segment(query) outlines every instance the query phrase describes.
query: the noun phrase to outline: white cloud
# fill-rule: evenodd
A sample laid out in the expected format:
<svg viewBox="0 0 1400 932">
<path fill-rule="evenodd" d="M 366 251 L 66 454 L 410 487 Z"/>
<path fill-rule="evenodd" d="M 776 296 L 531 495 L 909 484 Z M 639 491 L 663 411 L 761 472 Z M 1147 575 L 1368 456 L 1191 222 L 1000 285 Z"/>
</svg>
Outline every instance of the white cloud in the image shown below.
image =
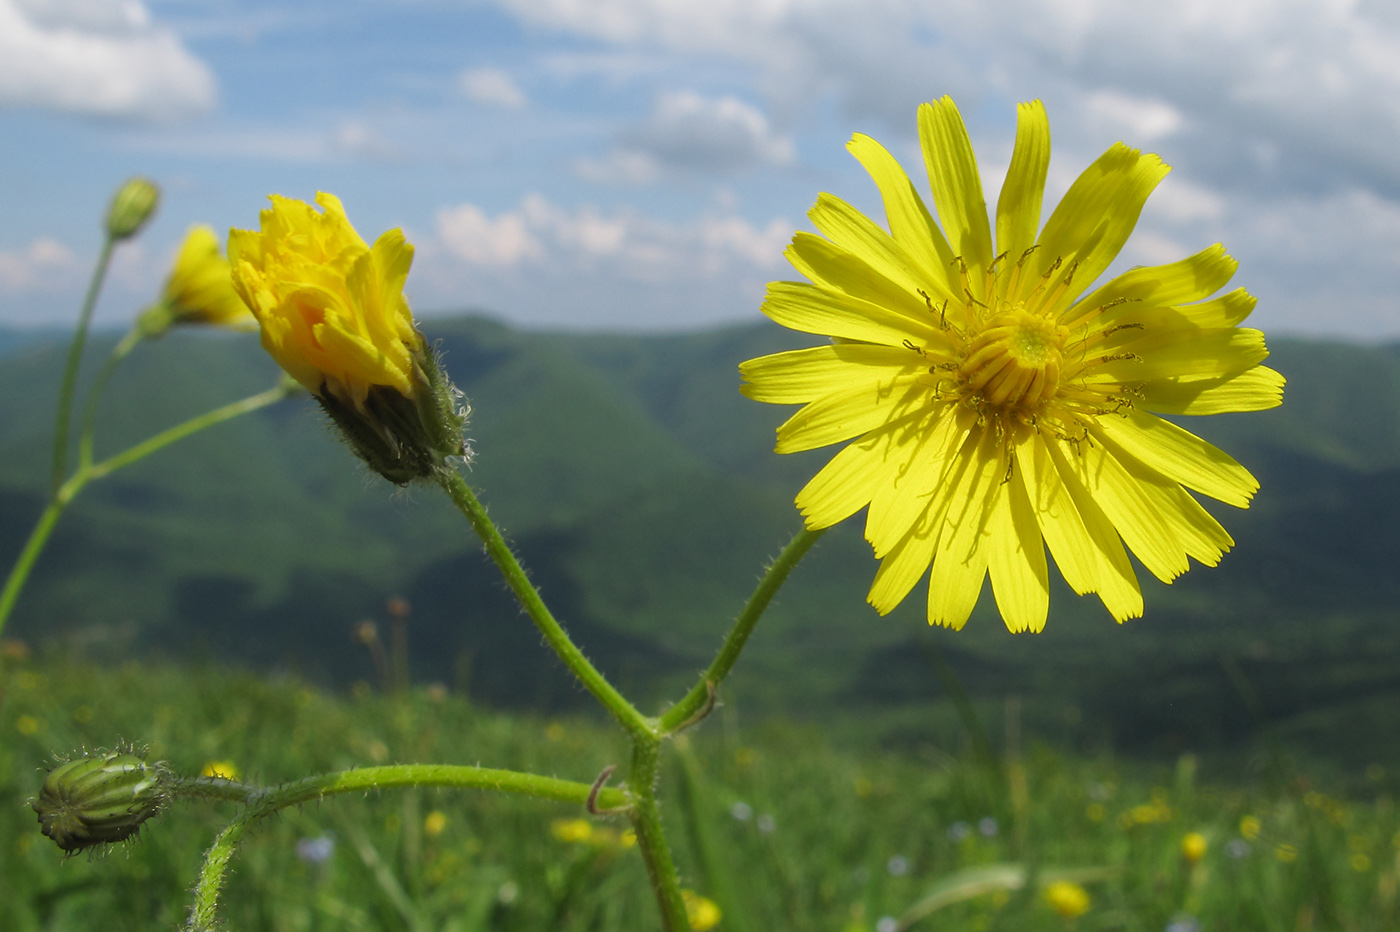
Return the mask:
<svg viewBox="0 0 1400 932">
<path fill-rule="evenodd" d="M 642 280 L 682 280 L 735 265 L 769 269 L 777 265 L 794 227 L 785 220 L 775 219 L 760 229 L 739 216 L 703 216 L 687 224 L 670 223 L 625 210 L 605 214 L 591 205 L 563 208 L 539 194 L 528 194 L 517 208 L 492 216 L 471 203 L 442 208 L 437 214 L 437 235 L 446 252 L 473 265 L 498 268 L 518 266 L 527 260 L 576 267 L 590 267 L 607 262 L 620 277 Z"/>
<path fill-rule="evenodd" d="M 688 90 L 660 93 L 647 120 L 621 133 L 617 145 L 601 159 L 584 157 L 575 161 L 576 172 L 585 180 L 601 183 L 649 184 L 661 179 L 666 173 L 676 171 L 721 174 L 733 174 L 764 165 L 781 165 L 793 162 L 795 148 L 790 138 L 775 132 L 763 112 L 734 96 L 706 97 Z"/>
<path fill-rule="evenodd" d="M 67 246 L 51 238 L 42 237 L 34 240 L 27 247 L 17 250 L 0 250 L 0 290 L 8 294 L 63 291 L 70 286 L 72 276 L 78 268 L 77 258 Z"/>
<path fill-rule="evenodd" d="M 137 0 L 0 0 L 0 103 L 125 118 L 166 121 L 203 113 L 213 108 L 217 97 L 216 80 L 208 67 L 185 48 L 174 32 L 153 24 L 147 9 Z"/>
<path fill-rule="evenodd" d="M 482 104 L 510 109 L 524 108 L 528 101 L 527 96 L 510 75 L 499 69 L 486 67 L 463 70 L 458 76 L 457 82 L 460 92 L 470 100 Z"/>
<path fill-rule="evenodd" d="M 1113 91 L 1097 91 L 1088 96 L 1085 106 L 1090 116 L 1113 132 L 1125 131 L 1136 145 L 1152 142 L 1160 138 L 1171 135 L 1181 128 L 1183 121 L 1180 111 L 1171 105 L 1158 100 L 1137 98 Z"/>
<path fill-rule="evenodd" d="M 440 209 L 436 216 L 437 233 L 442 243 L 450 254 L 472 265 L 503 267 L 515 266 L 526 258 L 539 257 L 542 253 L 539 243 L 528 231 L 523 217 L 517 213 L 506 213 L 493 220 L 474 204 L 464 204 Z"/>
</svg>

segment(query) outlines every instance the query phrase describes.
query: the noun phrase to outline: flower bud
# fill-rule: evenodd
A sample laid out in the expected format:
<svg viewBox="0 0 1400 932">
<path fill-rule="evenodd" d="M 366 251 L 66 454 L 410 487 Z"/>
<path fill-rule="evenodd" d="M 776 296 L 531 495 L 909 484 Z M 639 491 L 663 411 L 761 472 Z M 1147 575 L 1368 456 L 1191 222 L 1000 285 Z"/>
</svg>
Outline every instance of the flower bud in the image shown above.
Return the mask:
<svg viewBox="0 0 1400 932">
<path fill-rule="evenodd" d="M 160 190 L 154 182 L 141 176 L 126 181 L 113 197 L 108 210 L 105 223 L 108 235 L 115 240 L 127 239 L 135 235 L 156 211 L 160 197 Z"/>
<path fill-rule="evenodd" d="M 49 773 L 31 807 L 38 815 L 42 831 L 67 853 L 127 839 L 136 833 L 143 822 L 157 814 L 167 797 L 164 766 L 147 764 L 143 758 L 128 751 L 111 751 L 86 755 L 59 765 Z"/>
</svg>

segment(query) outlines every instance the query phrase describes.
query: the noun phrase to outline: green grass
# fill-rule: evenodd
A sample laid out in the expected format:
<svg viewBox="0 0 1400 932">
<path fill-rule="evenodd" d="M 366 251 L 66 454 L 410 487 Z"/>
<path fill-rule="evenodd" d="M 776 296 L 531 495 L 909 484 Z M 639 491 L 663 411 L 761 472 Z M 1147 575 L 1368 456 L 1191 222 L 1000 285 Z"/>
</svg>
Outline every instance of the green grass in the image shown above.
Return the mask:
<svg viewBox="0 0 1400 932">
<path fill-rule="evenodd" d="M 1237 761 L 1202 774 L 1195 756 L 1157 765 L 1066 753 L 1027 735 L 983 754 L 959 738 L 892 751 L 852 739 L 835 746 L 832 729 L 777 720 L 749 722 L 733 705 L 723 707 L 670 753 L 662 787 L 663 812 L 685 884 L 722 904 L 724 930 L 874 930 L 880 918 L 905 915 L 931 891 L 966 892 L 990 877 L 992 890 L 951 903 L 912 927 L 925 930 L 1164 930 L 1179 913 L 1195 916 L 1203 930 L 1393 929 L 1400 923 L 1397 817 L 1388 779 L 1378 767 L 1346 783 L 1300 774 L 1281 758 L 1265 756 L 1257 773 Z M 147 825 L 139 840 L 102 858 L 61 858 L 24 803 L 37 789 L 50 753 L 137 741 L 181 772 L 196 773 L 211 761 L 232 761 L 246 779 L 271 783 L 360 764 L 418 761 L 509 767 L 586 781 L 625 754 L 616 733 L 591 717 L 542 718 L 489 712 L 439 688 L 417 688 L 397 699 L 359 688 L 348 698 L 326 694 L 292 678 L 270 679 L 219 670 L 135 665 L 109 670 L 60 656 L 29 661 L 10 653 L 0 679 L 0 929 L 20 932 L 176 928 L 183 920 L 202 850 L 236 810 L 227 805 L 179 803 Z M 563 842 L 552 833 L 554 820 L 588 818 L 568 807 L 494 795 L 423 790 L 335 798 L 289 811 L 258 825 L 234 862 L 223 915 L 230 930 L 650 930 L 657 921 L 639 856 L 624 843 L 625 821 L 594 818 L 591 842 Z M 1076 921 L 1056 916 L 1037 893 L 995 887 L 1007 864 L 1030 864 L 1035 877 L 1084 869 L 1093 905 Z M 332 837 L 333 853 L 319 865 L 297 856 L 298 843 Z M 1201 831 L 1210 844 L 1199 865 L 1182 861 L 1181 838 Z M 1245 815 L 1259 820 L 1259 834 L 1247 843 L 1239 834 Z"/>
</svg>

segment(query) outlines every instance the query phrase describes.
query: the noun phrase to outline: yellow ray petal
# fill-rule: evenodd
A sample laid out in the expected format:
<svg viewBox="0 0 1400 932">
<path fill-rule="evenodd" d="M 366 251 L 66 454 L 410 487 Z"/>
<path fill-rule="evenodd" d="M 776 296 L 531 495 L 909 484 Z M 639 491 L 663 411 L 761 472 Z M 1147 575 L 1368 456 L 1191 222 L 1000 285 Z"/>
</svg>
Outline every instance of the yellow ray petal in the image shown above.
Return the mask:
<svg viewBox="0 0 1400 932">
<path fill-rule="evenodd" d="M 1134 382 L 1185 376 L 1220 376 L 1243 372 L 1268 357 L 1268 352 L 1262 332 L 1247 328 L 1225 328 L 1214 330 L 1185 328 L 1164 332 L 1147 332 L 1119 347 L 1132 355 L 1100 360 L 1091 358 L 1083 370 L 1088 381 Z"/>
<path fill-rule="evenodd" d="M 747 383 L 740 387 L 744 395 L 758 401 L 773 403 L 805 403 L 834 391 L 886 382 L 900 376 L 909 376 L 928 367 L 923 355 L 901 346 L 886 346 L 866 344 L 835 344 L 779 353 L 748 360 L 740 365 L 740 373 Z"/>
<path fill-rule="evenodd" d="M 1147 483 L 1129 473 L 1124 466 L 1101 447 L 1090 442 L 1083 442 L 1078 445 L 1078 455 L 1070 458 L 1071 464 L 1078 463 L 1080 479 L 1107 516 L 1127 546 L 1152 574 L 1168 584 L 1189 569 L 1185 546 L 1177 537 L 1174 526 L 1159 513 L 1156 498 L 1150 493 Z"/>
<path fill-rule="evenodd" d="M 936 210 L 952 251 L 966 263 L 980 292 L 983 273 L 990 265 L 993 257 L 992 242 L 987 211 L 975 158 L 964 123 L 952 99 L 946 96 L 939 100 L 919 106 L 918 117 L 921 145 L 925 159 Z"/>
<path fill-rule="evenodd" d="M 1077 179 L 1050 217 L 1038 240 L 1038 249 L 1018 290 L 1025 292 L 1059 260 L 1062 265 L 1051 281 L 1051 287 L 1072 276 L 1072 284 L 1063 294 L 1061 301 L 1071 301 L 1094 281 L 1116 257 L 1133 229 L 1148 196 L 1169 170 L 1156 155 L 1145 155 L 1120 143 L 1113 146 Z"/>
<path fill-rule="evenodd" d="M 1217 243 L 1191 256 L 1173 263 L 1149 267 L 1138 267 L 1114 278 L 1078 303 L 1075 308 L 1092 308 L 1119 299 L 1155 306 L 1169 306 L 1198 301 L 1208 297 L 1228 283 L 1238 266 L 1237 261 L 1227 254 L 1223 245 Z M 1074 317 L 1076 310 L 1072 309 L 1067 316 Z"/>
<path fill-rule="evenodd" d="M 807 214 L 817 229 L 833 243 L 860 259 L 885 278 L 911 293 L 936 287 L 938 283 L 921 274 L 919 262 L 908 254 L 890 235 L 846 202 L 830 194 L 822 193 Z"/>
<path fill-rule="evenodd" d="M 1281 405 L 1285 380 L 1281 373 L 1266 367 L 1258 366 L 1244 372 L 1216 378 L 1186 379 L 1165 378 L 1146 382 L 1141 385 L 1139 406 L 1145 410 L 1161 414 L 1201 415 L 1264 410 Z"/>
<path fill-rule="evenodd" d="M 1144 608 L 1140 587 L 1117 530 L 1081 479 L 1082 465 L 1076 452 L 1064 441 L 1042 435 L 1041 439 L 1061 480 L 1081 523 L 1066 520 L 1060 524 L 1060 530 L 1068 535 L 1075 535 L 1079 527 L 1083 528 L 1089 542 L 1087 547 L 1080 541 L 1066 540 L 1067 545 L 1078 547 L 1082 553 L 1091 553 L 1097 561 L 1092 589 L 1098 593 L 1106 608 L 1120 624 L 1129 618 L 1141 617 Z"/>
<path fill-rule="evenodd" d="M 1168 479 L 1237 507 L 1246 507 L 1260 484 L 1243 466 L 1218 448 L 1176 425 L 1148 413 L 1130 409 L 1126 417 L 1108 417 L 1100 419 L 1097 425 L 1099 436 L 1116 447 L 1115 456 L 1121 460 L 1126 453 Z"/>
<path fill-rule="evenodd" d="M 1050 132 L 1047 115 L 1041 102 L 1037 100 L 1017 105 L 1017 129 L 1011 162 L 999 198 L 997 210 L 996 250 L 1006 254 L 1005 262 L 1015 263 L 1035 243 L 1038 230 L 1050 154 Z"/>
<path fill-rule="evenodd" d="M 881 615 L 887 614 L 895 608 L 918 582 L 928 568 L 937 542 L 937 529 L 924 526 L 924 522 L 920 521 L 890 551 L 882 560 L 866 599 Z"/>
<path fill-rule="evenodd" d="M 796 270 L 817 286 L 845 293 L 859 299 L 917 319 L 927 319 L 929 302 L 915 291 L 894 283 L 857 256 L 817 235 L 799 230 L 784 254 Z"/>
<path fill-rule="evenodd" d="M 920 412 L 882 426 L 844 448 L 813 477 L 796 497 L 796 503 L 805 520 L 806 526 L 812 530 L 830 526 L 848 517 L 867 505 L 878 487 L 886 481 L 889 470 L 898 468 L 897 454 L 906 448 L 901 437 L 926 419 L 926 415 Z"/>
<path fill-rule="evenodd" d="M 921 408 L 927 403 L 928 389 L 915 378 L 900 378 L 875 386 L 859 386 L 831 393 L 806 405 L 778 428 L 776 452 L 786 453 L 812 449 L 856 437 Z"/>
<path fill-rule="evenodd" d="M 906 173 L 891 154 L 876 141 L 862 134 L 855 134 L 846 147 L 862 165 L 880 189 L 892 237 L 918 265 L 919 270 L 940 292 L 940 297 L 954 298 L 961 286 L 948 278 L 954 256 L 945 238 L 933 220 Z"/>
<path fill-rule="evenodd" d="M 844 294 L 832 292 L 806 283 L 790 282 L 771 282 L 761 308 L 762 312 L 781 325 L 803 332 L 824 334 L 844 339 L 898 346 L 909 340 L 918 346 L 944 341 L 930 316 L 921 319 Z"/>
<path fill-rule="evenodd" d="M 975 421 L 975 416 L 966 411 L 952 411 L 945 403 L 935 420 L 931 417 L 921 433 L 906 442 L 907 452 L 899 455 L 900 468 L 888 476 L 872 497 L 864 535 L 878 557 L 882 557 L 901 539 L 919 516 L 924 514 L 944 484 L 943 480 Z"/>
<path fill-rule="evenodd" d="M 988 568 L 994 596 L 1003 621 L 1012 633 L 1043 630 L 1048 613 L 1049 587 L 1047 566 L 1041 532 L 1024 483 L 1024 473 L 1013 469 L 1013 474 L 996 500 L 992 513 L 989 539 Z"/>
<path fill-rule="evenodd" d="M 1001 490 L 1001 482 L 1005 472 L 1005 463 L 998 449 L 993 432 L 984 430 L 970 435 L 957 459 L 955 467 L 945 479 L 949 489 L 949 498 L 931 571 L 928 606 L 929 623 L 960 629 L 966 622 L 977 602 L 986 573 L 989 549 L 987 542 L 990 513 Z"/>
</svg>

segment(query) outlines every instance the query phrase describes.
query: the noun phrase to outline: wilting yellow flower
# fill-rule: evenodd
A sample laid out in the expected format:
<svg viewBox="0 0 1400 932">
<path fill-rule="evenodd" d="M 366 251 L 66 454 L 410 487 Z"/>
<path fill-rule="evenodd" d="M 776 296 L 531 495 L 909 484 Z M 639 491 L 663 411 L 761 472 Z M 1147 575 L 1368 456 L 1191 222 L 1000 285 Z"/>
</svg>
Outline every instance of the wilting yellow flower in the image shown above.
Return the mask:
<svg viewBox="0 0 1400 932">
<path fill-rule="evenodd" d="M 229 780 L 236 780 L 240 774 L 234 761 L 210 761 L 202 768 L 200 776 L 208 778 L 219 778 Z"/>
<path fill-rule="evenodd" d="M 1090 896 L 1084 887 L 1076 883 L 1062 880 L 1049 884 L 1044 892 L 1045 901 L 1057 914 L 1066 919 L 1073 919 L 1087 912 L 1091 904 Z"/>
<path fill-rule="evenodd" d="M 330 394 L 362 406 L 372 385 L 388 386 L 408 397 L 415 393 L 414 358 L 424 347 L 402 292 L 414 252 L 398 229 L 385 232 L 371 248 L 352 227 L 338 198 L 326 193 L 317 194 L 322 213 L 303 201 L 272 195 L 272 207 L 260 213 L 261 231 L 232 230 L 228 242 L 234 285 L 261 325 L 263 346 L 283 368 L 314 395 Z"/>
<path fill-rule="evenodd" d="M 140 325 L 146 336 L 157 336 L 176 324 L 202 324 L 244 329 L 256 329 L 257 322 L 233 286 L 230 263 L 223 257 L 214 229 L 205 225 L 197 225 L 190 228 L 181 246 L 172 269 L 166 281 L 161 301 L 141 314 Z"/>
<path fill-rule="evenodd" d="M 798 232 L 786 256 L 810 282 L 772 282 L 762 310 L 784 327 L 833 337 L 831 344 L 754 359 L 742 364 L 746 394 L 759 401 L 806 405 L 778 429 L 777 452 L 797 452 L 853 439 L 800 492 L 796 500 L 810 530 L 828 527 L 868 506 L 865 534 L 881 564 L 867 599 L 883 614 L 897 606 L 932 564 L 927 612 L 931 623 L 962 627 L 989 572 L 1000 613 L 1011 631 L 1042 629 L 1047 615 L 1049 584 L 1045 545 L 1076 593 L 1096 592 L 1118 621 L 1142 614 L 1142 595 L 1123 544 L 1157 577 L 1168 582 L 1188 569 L 1188 557 L 1213 566 L 1233 540 L 1185 489 L 1244 508 L 1257 488 L 1255 478 L 1222 451 L 1158 416 L 1256 410 L 1279 405 L 1284 378 L 1259 364 L 1267 355 L 1261 332 L 1237 327 L 1256 303 L 1242 288 L 1211 298 L 1231 278 L 1237 264 L 1217 245 L 1170 265 L 1134 269 L 1085 294 L 1122 249 L 1150 192 L 1169 170 L 1159 159 L 1117 143 L 1086 170 L 1040 229 L 1041 204 L 1049 157 L 1049 126 L 1040 102 L 1020 105 L 1015 148 L 997 208 L 995 247 L 970 141 L 955 105 L 949 98 L 920 107 L 918 123 L 941 231 L 896 160 L 874 140 L 857 134 L 847 146 L 872 176 L 883 196 L 890 233 L 832 195 L 822 194 L 808 216 L 825 237 Z"/>
<path fill-rule="evenodd" d="M 1203 834 L 1195 832 L 1184 835 L 1180 844 L 1181 858 L 1189 864 L 1195 864 L 1202 860 L 1208 849 L 1208 841 Z"/>
<path fill-rule="evenodd" d="M 689 925 L 694 932 L 705 932 L 718 924 L 723 916 L 717 904 L 711 900 L 688 889 L 682 889 L 682 895 Z"/>
<path fill-rule="evenodd" d="M 358 454 L 390 481 L 401 483 L 433 474 L 445 457 L 465 454 L 462 431 L 465 415 L 456 405 L 456 394 L 414 323 L 402 291 L 414 256 L 400 229 L 389 230 L 370 246 L 354 231 L 338 198 L 322 192 L 316 196 L 323 212 L 302 201 L 272 195 L 272 207 L 260 213 L 261 230 L 231 230 L 228 247 L 235 287 L 259 322 L 263 346 L 284 370 L 315 395 Z"/>
</svg>

